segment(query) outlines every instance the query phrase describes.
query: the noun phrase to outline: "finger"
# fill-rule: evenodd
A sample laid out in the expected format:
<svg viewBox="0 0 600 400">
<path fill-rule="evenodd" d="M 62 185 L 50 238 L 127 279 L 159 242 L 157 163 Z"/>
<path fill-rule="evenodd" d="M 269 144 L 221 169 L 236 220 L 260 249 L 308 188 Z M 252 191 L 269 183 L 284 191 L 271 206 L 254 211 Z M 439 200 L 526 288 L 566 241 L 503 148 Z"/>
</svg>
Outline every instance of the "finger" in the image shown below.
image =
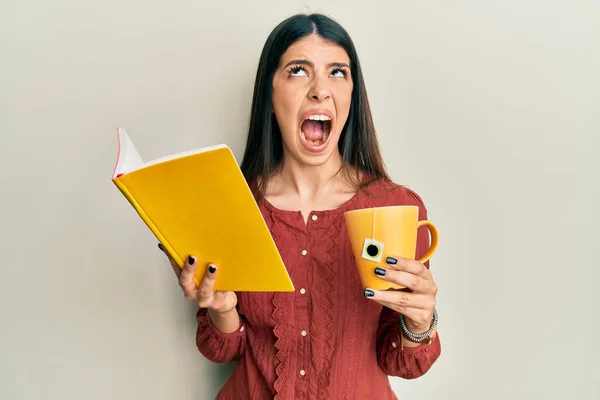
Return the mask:
<svg viewBox="0 0 600 400">
<path fill-rule="evenodd" d="M 178 279 L 180 279 L 182 271 L 182 268 L 170 257 L 168 257 L 169 262 Z"/>
<path fill-rule="evenodd" d="M 198 300 L 201 307 L 207 307 L 209 306 L 214 294 L 214 286 L 216 279 L 216 266 L 213 264 L 209 264 L 204 277 L 200 285 L 198 295 Z"/>
<path fill-rule="evenodd" d="M 196 298 L 196 293 L 197 289 L 193 278 L 197 267 L 196 262 L 196 258 L 191 255 L 187 259 L 179 279 L 179 283 L 185 295 L 186 299 L 191 300 Z"/>
<path fill-rule="evenodd" d="M 431 272 L 421 263 L 419 261 L 407 259 L 400 257 L 386 257 L 386 263 L 389 267 L 400 271 L 404 271 L 421 277 L 427 279 L 431 278 Z"/>
<path fill-rule="evenodd" d="M 426 292 L 431 282 L 420 276 L 409 272 L 393 269 L 389 269 L 378 267 L 374 269 L 374 273 L 382 279 L 408 288 L 415 292 Z"/>
<path fill-rule="evenodd" d="M 165 250 L 163 245 L 159 242 L 158 246 L 160 250 L 164 252 L 169 261 L 172 268 L 178 279 L 180 278 L 181 273 L 181 269 L 179 266 Z"/>
<path fill-rule="evenodd" d="M 404 292 L 405 291 L 382 290 L 376 290 L 366 289 L 364 295 L 373 300 L 384 303 L 394 305 L 394 307 L 389 307 L 396 309 L 399 307 L 406 308 L 425 308 L 429 306 L 430 301 L 427 296 L 420 294 Z"/>
<path fill-rule="evenodd" d="M 176 275 L 179 280 L 182 272 L 182 270 L 179 266 L 174 260 L 170 259 L 169 259 L 171 266 Z"/>
</svg>

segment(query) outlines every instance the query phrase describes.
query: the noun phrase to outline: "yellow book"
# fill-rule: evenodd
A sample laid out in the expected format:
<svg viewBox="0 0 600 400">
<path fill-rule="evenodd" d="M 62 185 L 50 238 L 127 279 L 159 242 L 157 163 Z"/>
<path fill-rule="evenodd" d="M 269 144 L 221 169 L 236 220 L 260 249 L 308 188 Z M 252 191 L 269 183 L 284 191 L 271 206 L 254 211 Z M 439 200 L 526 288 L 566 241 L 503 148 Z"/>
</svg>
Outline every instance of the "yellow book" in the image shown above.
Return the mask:
<svg viewBox="0 0 600 400">
<path fill-rule="evenodd" d="M 167 156 L 148 162 L 143 161 L 125 130 L 119 127 L 117 131 L 118 141 L 118 154 L 113 173 L 112 180 L 171 257 L 183 268 L 186 258 L 191 254 L 196 255 L 198 265 L 194 280 L 198 287 L 203 278 L 208 264 L 215 263 L 218 267 L 215 290 L 274 292 L 294 291 L 294 286 L 252 193 L 230 148 L 223 144 Z"/>
</svg>

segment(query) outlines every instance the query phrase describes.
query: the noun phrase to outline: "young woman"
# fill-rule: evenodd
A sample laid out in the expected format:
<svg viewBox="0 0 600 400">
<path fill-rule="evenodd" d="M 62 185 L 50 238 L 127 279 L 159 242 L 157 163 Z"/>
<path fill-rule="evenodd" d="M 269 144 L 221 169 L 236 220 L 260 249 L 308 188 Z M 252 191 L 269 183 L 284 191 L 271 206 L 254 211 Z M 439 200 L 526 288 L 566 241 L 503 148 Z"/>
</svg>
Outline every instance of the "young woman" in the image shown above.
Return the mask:
<svg viewBox="0 0 600 400">
<path fill-rule="evenodd" d="M 396 399 L 387 376 L 398 376 L 410 379 L 424 375 L 440 355 L 440 342 L 435 329 L 437 318 L 435 304 L 437 288 L 427 263 L 388 257 L 386 267 L 373 270 L 381 278 L 408 287 L 411 291 L 390 291 L 362 290 L 344 224 L 343 213 L 352 209 L 390 205 L 416 205 L 420 207 L 420 219 L 427 219 L 426 209 L 420 197 L 413 191 L 390 181 L 382 164 L 360 65 L 353 43 L 343 28 L 325 15 L 294 15 L 276 27 L 266 41 L 257 71 L 247 145 L 241 168 L 255 193 L 264 217 L 297 289 L 294 293 L 249 293 L 213 292 L 212 287 L 218 272 L 218 264 L 210 266 L 198 291 L 194 284 L 195 257 L 191 255 L 183 271 L 172 263 L 186 298 L 198 304 L 197 347 L 209 360 L 220 363 L 238 360 L 237 367 L 218 395 L 218 399 L 239 400 L 286 399 Z M 418 235 L 417 257 L 425 253 L 429 245 L 429 233 L 423 229 Z"/>
</svg>

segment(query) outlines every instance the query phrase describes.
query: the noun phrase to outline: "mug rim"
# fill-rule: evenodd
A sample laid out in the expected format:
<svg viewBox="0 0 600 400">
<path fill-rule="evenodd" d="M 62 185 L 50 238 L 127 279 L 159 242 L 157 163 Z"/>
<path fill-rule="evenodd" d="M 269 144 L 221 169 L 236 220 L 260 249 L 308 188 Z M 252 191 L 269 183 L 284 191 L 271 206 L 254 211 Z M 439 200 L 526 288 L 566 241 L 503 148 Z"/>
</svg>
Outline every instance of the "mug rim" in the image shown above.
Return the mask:
<svg viewBox="0 0 600 400">
<path fill-rule="evenodd" d="M 368 207 L 351 210 L 344 212 L 344 214 L 349 214 L 361 212 L 370 211 L 376 209 L 381 209 L 402 208 L 419 208 L 419 206 L 415 205 L 390 205 L 388 206 L 384 206 Z"/>
</svg>

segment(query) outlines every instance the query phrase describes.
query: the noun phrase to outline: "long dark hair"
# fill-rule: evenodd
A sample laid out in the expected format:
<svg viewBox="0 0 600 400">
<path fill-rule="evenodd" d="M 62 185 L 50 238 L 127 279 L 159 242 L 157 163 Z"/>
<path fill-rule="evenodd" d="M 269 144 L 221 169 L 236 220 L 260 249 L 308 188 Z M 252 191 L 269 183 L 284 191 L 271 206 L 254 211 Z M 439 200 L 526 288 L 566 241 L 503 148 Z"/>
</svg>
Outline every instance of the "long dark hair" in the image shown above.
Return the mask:
<svg viewBox="0 0 600 400">
<path fill-rule="evenodd" d="M 286 19 L 276 26 L 266 40 L 261 54 L 257 71 L 253 95 L 250 121 L 245 152 L 241 164 L 242 172 L 260 200 L 264 197 L 267 180 L 281 167 L 283 154 L 282 137 L 276 120 L 272 112 L 272 89 L 273 77 L 282 56 L 289 46 L 308 35 L 315 34 L 344 48 L 350 59 L 350 67 L 353 83 L 353 89 L 348 119 L 341 133 L 338 145 L 344 164 L 358 189 L 377 179 L 389 179 L 383 163 L 379 148 L 361 68 L 355 47 L 349 35 L 341 25 L 332 19 L 322 14 L 298 14 Z M 358 180 L 361 171 L 369 178 L 365 180 Z"/>
</svg>

